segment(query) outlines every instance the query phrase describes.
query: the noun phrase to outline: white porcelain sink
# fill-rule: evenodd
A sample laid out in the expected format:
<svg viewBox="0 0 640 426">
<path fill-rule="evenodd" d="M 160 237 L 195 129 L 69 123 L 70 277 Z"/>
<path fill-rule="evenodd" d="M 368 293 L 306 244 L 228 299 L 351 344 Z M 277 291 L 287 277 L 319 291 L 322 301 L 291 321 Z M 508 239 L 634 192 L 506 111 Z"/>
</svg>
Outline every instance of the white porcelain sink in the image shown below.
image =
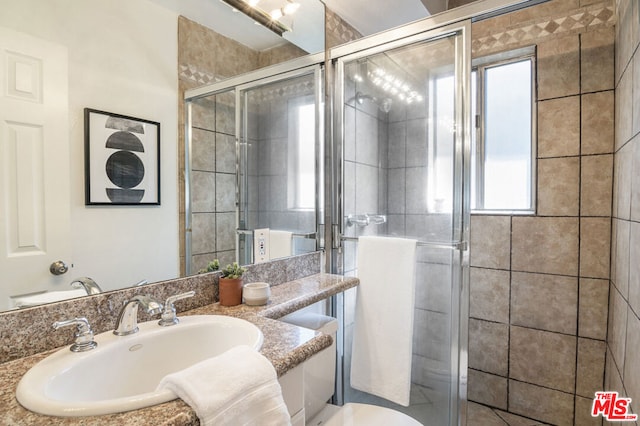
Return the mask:
<svg viewBox="0 0 640 426">
<path fill-rule="evenodd" d="M 150 406 L 176 399 L 176 395 L 169 391 L 156 391 L 156 387 L 165 375 L 181 370 L 203 360 L 220 354 L 238 345 L 249 345 L 257 350 L 261 347 L 263 339 L 262 332 L 250 322 L 236 318 L 216 315 L 182 316 L 178 325 L 161 328 L 155 320 L 139 324 L 140 331 L 134 335 L 118 337 L 110 331 L 95 336 L 98 347 L 87 352 L 73 353 L 66 347 L 54 353 L 31 368 L 23 377 L 17 387 L 16 397 L 25 408 L 42 414 L 58 416 L 84 416 L 116 413 Z"/>
</svg>

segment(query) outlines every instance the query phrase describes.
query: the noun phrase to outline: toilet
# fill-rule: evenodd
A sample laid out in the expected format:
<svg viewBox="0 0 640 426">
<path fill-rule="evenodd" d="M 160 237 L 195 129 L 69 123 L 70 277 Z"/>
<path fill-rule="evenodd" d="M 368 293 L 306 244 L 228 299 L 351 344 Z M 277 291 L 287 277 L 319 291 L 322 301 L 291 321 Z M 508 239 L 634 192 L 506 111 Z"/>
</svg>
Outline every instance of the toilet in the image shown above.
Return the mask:
<svg viewBox="0 0 640 426">
<path fill-rule="evenodd" d="M 314 312 L 300 311 L 281 318 L 282 321 L 298 326 L 322 332 L 332 336 L 333 342 L 331 346 L 319 352 L 303 363 L 305 416 L 305 426 L 356 426 L 360 425 L 373 426 L 379 425 L 410 426 L 419 426 L 423 424 L 405 414 L 391 409 L 367 404 L 355 403 L 348 403 L 341 407 L 327 403 L 334 393 L 336 361 L 336 337 L 338 325 L 338 321 L 334 318 Z"/>
</svg>

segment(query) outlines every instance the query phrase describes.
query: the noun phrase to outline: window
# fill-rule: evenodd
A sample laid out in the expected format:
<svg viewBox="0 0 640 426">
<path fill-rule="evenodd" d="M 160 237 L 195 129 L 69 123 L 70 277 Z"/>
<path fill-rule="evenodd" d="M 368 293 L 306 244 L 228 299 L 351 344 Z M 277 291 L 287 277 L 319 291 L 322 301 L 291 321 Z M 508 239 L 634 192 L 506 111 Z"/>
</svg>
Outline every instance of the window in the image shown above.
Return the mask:
<svg viewBox="0 0 640 426">
<path fill-rule="evenodd" d="M 534 100 L 534 53 L 532 49 L 513 51 L 507 58 L 503 53 L 498 57 L 483 58 L 474 67 L 472 74 L 472 115 L 475 119 L 476 131 L 472 133 L 472 166 L 471 203 L 473 212 L 533 213 L 535 209 L 535 155 L 533 110 Z"/>
<path fill-rule="evenodd" d="M 315 122 L 316 104 L 297 101 L 291 101 L 289 107 L 290 112 L 289 157 L 287 186 L 288 192 L 288 208 L 294 210 L 315 210 L 315 172 L 316 126 Z"/>
</svg>

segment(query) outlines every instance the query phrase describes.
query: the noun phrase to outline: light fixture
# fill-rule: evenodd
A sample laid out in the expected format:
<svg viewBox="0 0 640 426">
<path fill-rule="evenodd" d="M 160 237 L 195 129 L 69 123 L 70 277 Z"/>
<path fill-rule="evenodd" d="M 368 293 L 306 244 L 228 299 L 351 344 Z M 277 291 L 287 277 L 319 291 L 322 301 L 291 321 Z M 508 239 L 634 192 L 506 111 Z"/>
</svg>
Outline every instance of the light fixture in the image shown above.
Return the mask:
<svg viewBox="0 0 640 426">
<path fill-rule="evenodd" d="M 284 16 L 284 13 L 282 9 L 274 9 L 269 14 L 272 20 L 277 20 Z"/>
<path fill-rule="evenodd" d="M 287 0 L 287 4 L 283 7 L 282 12 L 283 10 L 284 15 L 290 15 L 296 12 L 300 6 L 300 3 L 294 2 L 290 0 Z"/>
<path fill-rule="evenodd" d="M 291 31 L 289 27 L 274 19 L 264 11 L 258 7 L 255 7 L 252 3 L 257 4 L 259 0 L 219 0 L 227 4 L 233 9 L 235 9 L 243 13 L 261 25 L 272 31 L 281 37 L 284 32 Z"/>
<path fill-rule="evenodd" d="M 425 98 L 420 95 L 418 91 L 414 90 L 411 86 L 397 77 L 381 68 L 376 68 L 372 71 L 368 71 L 367 75 L 373 84 L 391 95 L 396 97 L 407 104 L 411 104 L 415 102 L 422 102 Z"/>
<path fill-rule="evenodd" d="M 244 0 L 252 7 L 256 7 L 260 0 Z"/>
</svg>

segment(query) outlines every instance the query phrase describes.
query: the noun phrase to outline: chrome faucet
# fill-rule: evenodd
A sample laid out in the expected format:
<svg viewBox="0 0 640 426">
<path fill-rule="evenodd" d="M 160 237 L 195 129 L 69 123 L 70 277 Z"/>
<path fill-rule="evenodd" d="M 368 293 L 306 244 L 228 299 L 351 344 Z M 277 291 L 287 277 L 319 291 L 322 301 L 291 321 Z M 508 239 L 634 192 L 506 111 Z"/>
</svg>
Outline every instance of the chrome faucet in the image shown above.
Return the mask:
<svg viewBox="0 0 640 426">
<path fill-rule="evenodd" d="M 125 302 L 119 314 L 113 334 L 120 336 L 124 336 L 136 333 L 139 329 L 137 323 L 138 306 L 140 306 L 149 314 L 153 314 L 153 315 L 161 313 L 163 306 L 160 302 L 147 295 L 137 295 Z"/>
<path fill-rule="evenodd" d="M 161 319 L 158 324 L 163 327 L 175 325 L 179 323 L 179 319 L 177 317 L 176 310 L 174 304 L 176 301 L 187 298 L 195 296 L 195 291 L 190 291 L 184 293 L 168 297 L 164 305 L 164 310 L 163 308 Z"/>
<path fill-rule="evenodd" d="M 85 317 L 79 317 L 71 320 L 59 321 L 53 322 L 53 328 L 56 330 L 62 327 L 75 325 L 77 328 L 75 335 L 75 341 L 73 345 L 71 345 L 70 350 L 74 352 L 84 352 L 95 348 L 97 344 L 94 340 L 94 335 L 89 323 Z"/>
<path fill-rule="evenodd" d="M 86 291 L 87 295 L 92 295 L 99 294 L 103 291 L 94 280 L 88 277 L 82 277 L 76 279 L 70 283 L 70 286 L 74 288 L 82 288 Z"/>
</svg>

